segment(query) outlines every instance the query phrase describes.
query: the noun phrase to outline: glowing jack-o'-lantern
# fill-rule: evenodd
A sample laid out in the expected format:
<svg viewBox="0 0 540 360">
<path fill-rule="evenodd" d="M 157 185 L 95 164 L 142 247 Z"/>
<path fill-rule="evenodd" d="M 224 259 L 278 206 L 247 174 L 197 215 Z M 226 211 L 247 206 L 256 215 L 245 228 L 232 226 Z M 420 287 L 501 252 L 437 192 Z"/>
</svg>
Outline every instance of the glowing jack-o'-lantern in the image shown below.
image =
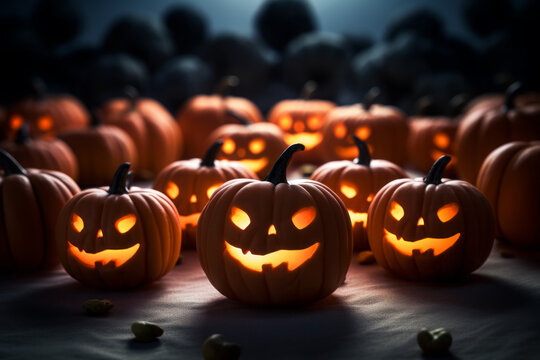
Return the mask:
<svg viewBox="0 0 540 360">
<path fill-rule="evenodd" d="M 0 228 L 0 248 L 1 268 L 18 271 L 34 271 L 40 269 L 49 269 L 55 267 L 58 263 L 54 245 L 54 232 L 56 221 L 63 206 L 72 196 L 80 191 L 79 187 L 69 176 L 56 171 L 32 169 L 25 169 L 7 152 L 0 150 L 0 163 L 4 169 L 0 177 L 0 192 L 2 200 L 0 204 Z"/>
<path fill-rule="evenodd" d="M 62 210 L 59 216 L 56 228 L 57 252 L 64 267 L 69 274 L 79 281 L 90 286 L 120 288 L 133 287 L 159 279 L 173 268 L 179 256 L 181 244 L 181 233 L 178 212 L 170 200 L 160 192 L 151 189 L 129 188 L 128 174 L 130 163 L 123 163 L 118 169 L 109 188 L 97 188 L 87 189 L 71 199 Z"/>
<path fill-rule="evenodd" d="M 371 248 L 378 263 L 397 276 L 409 279 L 422 280 L 434 280 L 458 278 L 470 273 L 482 265 L 489 255 L 494 239 L 494 220 L 492 210 L 487 200 L 477 188 L 464 181 L 441 179 L 441 175 L 450 160 L 449 156 L 443 156 L 434 163 L 425 179 L 400 179 L 392 181 L 381 189 L 376 195 L 370 206 L 368 214 L 368 237 Z"/>
<path fill-rule="evenodd" d="M 305 146 L 306 150 L 295 157 L 294 162 L 307 162 L 316 164 L 321 163 L 321 156 L 320 145 L 323 139 L 322 129 L 325 123 L 325 118 L 327 113 L 337 105 L 329 101 L 310 99 L 311 95 L 315 89 L 313 82 L 308 82 L 304 88 L 303 93 L 303 99 L 288 100 L 284 100 L 276 104 L 270 111 L 268 117 L 268 121 L 277 125 L 284 131 L 284 140 L 287 146 L 297 143 L 301 143 Z"/>
<path fill-rule="evenodd" d="M 342 201 L 324 184 L 310 180 L 299 180 L 288 182 L 285 176 L 287 166 L 293 153 L 304 148 L 302 144 L 293 144 L 283 152 L 264 181 L 241 179 L 228 181 L 217 190 L 202 212 L 197 229 L 197 249 L 201 265 L 211 283 L 216 289 L 229 298 L 249 303 L 265 305 L 287 305 L 311 302 L 322 298 L 333 292 L 344 280 L 352 253 L 352 240 L 351 225 L 347 211 Z"/>
<path fill-rule="evenodd" d="M 310 179 L 322 182 L 329 187 L 341 198 L 348 210 L 353 228 L 354 250 L 363 250 L 369 248 L 366 230 L 367 224 L 367 212 L 370 204 L 379 189 L 391 181 L 400 178 L 408 178 L 407 174 L 398 166 L 386 160 L 372 160 L 366 143 L 357 137 L 353 136 L 356 146 L 358 157 L 353 160 L 342 160 L 329 162 L 316 169 Z"/>
<path fill-rule="evenodd" d="M 396 108 L 375 104 L 373 103 L 378 95 L 378 91 L 370 91 L 366 97 L 365 103 L 338 107 L 332 110 L 327 114 L 326 123 L 322 131 L 324 140 L 321 145 L 324 151 L 323 155 L 327 161 L 336 160 L 346 160 L 354 157 L 357 150 L 351 136 L 355 135 L 366 143 L 373 157 L 387 160 L 399 165 L 404 165 L 406 158 L 406 143 L 408 131 L 408 127 L 405 114 Z"/>
<path fill-rule="evenodd" d="M 540 196 L 539 186 L 540 182 L 540 141 L 529 142 L 519 141 L 509 143 L 499 147 L 489 154 L 486 158 L 480 170 L 477 183 L 478 188 L 482 191 L 493 207 L 497 226 L 497 236 L 517 245 L 530 248 L 540 248 Z"/>
<path fill-rule="evenodd" d="M 271 123 L 265 122 L 251 123 L 240 115 L 232 112 L 228 113 L 237 118 L 243 125 L 235 124 L 223 125 L 210 134 L 209 139 L 212 143 L 219 139 L 224 141 L 221 153 L 217 156 L 221 160 L 237 161 L 248 168 L 260 177 L 264 177 L 270 170 L 272 165 L 286 147 L 283 137 L 283 133 L 279 127 Z"/>
<path fill-rule="evenodd" d="M 445 169 L 445 175 L 450 176 L 455 175 L 455 166 L 456 158 L 454 157 L 455 135 L 457 131 L 458 122 L 446 117 L 436 117 L 432 118 L 422 117 L 416 117 L 409 120 L 409 133 L 407 149 L 408 149 L 408 157 L 410 165 L 420 171 L 427 173 L 434 161 L 444 155 L 451 155 L 451 160 Z"/>
<path fill-rule="evenodd" d="M 191 248 L 195 247 L 195 240 L 197 224 L 201 211 L 218 187 L 228 180 L 240 178 L 258 179 L 255 174 L 238 162 L 215 160 L 217 154 L 223 146 L 223 141 L 219 140 L 210 146 L 202 160 L 198 158 L 176 161 L 165 168 L 159 173 L 154 182 L 153 188 L 167 195 L 175 205 L 180 215 L 180 220 L 183 233 L 184 247 Z"/>
</svg>

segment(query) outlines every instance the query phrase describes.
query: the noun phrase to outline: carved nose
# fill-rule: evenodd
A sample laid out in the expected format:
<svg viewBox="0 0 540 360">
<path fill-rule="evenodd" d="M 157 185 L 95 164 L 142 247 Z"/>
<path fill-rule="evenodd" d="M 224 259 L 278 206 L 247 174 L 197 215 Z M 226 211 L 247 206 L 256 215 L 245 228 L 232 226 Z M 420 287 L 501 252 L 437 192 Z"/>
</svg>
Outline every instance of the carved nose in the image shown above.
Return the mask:
<svg viewBox="0 0 540 360">
<path fill-rule="evenodd" d="M 424 225 L 424 221 L 423 217 L 421 217 L 418 219 L 417 226 L 422 226 Z"/>
<path fill-rule="evenodd" d="M 245 157 L 246 154 L 246 150 L 244 148 L 240 148 L 239 150 L 238 148 L 237 155 L 241 158 Z"/>
<path fill-rule="evenodd" d="M 195 203 L 197 202 L 197 198 L 195 194 L 193 194 L 192 196 L 191 194 L 190 200 L 189 198 L 190 203 Z"/>
<path fill-rule="evenodd" d="M 275 234 L 277 233 L 274 225 L 272 224 L 269 228 L 267 234 L 270 235 Z"/>
<path fill-rule="evenodd" d="M 103 236 L 103 234 L 102 229 L 99 229 L 97 233 L 97 238 L 102 238 Z"/>
</svg>

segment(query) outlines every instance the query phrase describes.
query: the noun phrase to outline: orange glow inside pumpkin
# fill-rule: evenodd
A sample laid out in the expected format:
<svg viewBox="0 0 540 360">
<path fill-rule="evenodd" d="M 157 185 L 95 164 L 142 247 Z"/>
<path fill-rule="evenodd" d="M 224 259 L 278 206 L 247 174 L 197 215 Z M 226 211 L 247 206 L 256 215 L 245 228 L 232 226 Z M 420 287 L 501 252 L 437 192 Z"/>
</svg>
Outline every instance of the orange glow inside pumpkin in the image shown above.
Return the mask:
<svg viewBox="0 0 540 360">
<path fill-rule="evenodd" d="M 459 210 L 458 204 L 454 203 L 450 203 L 443 206 L 437 211 L 437 215 L 440 221 L 442 222 L 446 222 L 450 220 L 454 217 L 455 217 Z"/>
<path fill-rule="evenodd" d="M 358 128 L 355 133 L 357 137 L 364 141 L 368 139 L 370 137 L 371 131 L 369 127 L 365 126 L 362 126 Z"/>
<path fill-rule="evenodd" d="M 222 151 L 227 154 L 231 154 L 235 151 L 236 147 L 234 140 L 228 138 L 224 140 L 222 148 Z"/>
<path fill-rule="evenodd" d="M 129 231 L 136 223 L 136 219 L 135 215 L 131 214 L 127 214 L 129 215 L 124 216 L 116 221 L 115 223 L 115 227 L 116 229 L 119 233 L 123 234 Z"/>
<path fill-rule="evenodd" d="M 347 129 L 345 125 L 343 124 L 337 124 L 334 128 L 334 136 L 339 139 L 343 139 L 346 135 L 347 133 Z"/>
<path fill-rule="evenodd" d="M 108 249 L 95 253 L 88 253 L 84 250 L 80 250 L 68 241 L 68 250 L 70 254 L 83 264 L 94 269 L 96 264 L 100 262 L 103 266 L 113 261 L 115 267 L 120 267 L 133 257 L 140 247 L 138 243 L 128 248 L 122 249 Z"/>
<path fill-rule="evenodd" d="M 194 214 L 184 216 L 180 215 L 180 221 L 181 227 L 184 231 L 188 225 L 193 227 L 197 226 L 198 221 L 201 213 L 197 212 L 198 213 L 192 213 Z"/>
<path fill-rule="evenodd" d="M 305 125 L 304 123 L 300 121 L 296 121 L 293 126 L 294 131 L 298 133 L 301 132 L 303 132 L 305 129 Z"/>
<path fill-rule="evenodd" d="M 197 199 L 198 200 L 196 195 L 194 194 L 193 193 L 190 197 L 189 202 L 192 203 L 197 203 Z"/>
<path fill-rule="evenodd" d="M 293 224 L 296 228 L 300 230 L 305 228 L 311 224 L 315 218 L 316 216 L 316 212 L 315 207 L 311 206 L 309 207 L 303 208 L 299 210 L 292 216 L 292 220 Z"/>
<path fill-rule="evenodd" d="M 10 124 L 12 130 L 16 130 L 20 129 L 23 124 L 23 118 L 19 115 L 14 115 L 11 117 Z"/>
<path fill-rule="evenodd" d="M 321 117 L 314 115 L 313 115 L 308 118 L 307 123 L 308 128 L 309 128 L 312 130 L 318 130 L 322 125 L 322 121 Z"/>
<path fill-rule="evenodd" d="M 290 129 L 293 121 L 291 116 L 289 115 L 282 115 L 278 121 L 279 126 L 283 129 L 286 130 Z"/>
<path fill-rule="evenodd" d="M 391 204 L 390 213 L 393 218 L 398 221 L 402 219 L 405 213 L 403 207 L 399 204 L 397 202 L 393 201 Z"/>
<path fill-rule="evenodd" d="M 421 226 L 425 225 L 423 217 L 421 217 L 418 219 L 417 226 Z"/>
<path fill-rule="evenodd" d="M 318 248 L 320 243 L 316 243 L 304 249 L 294 250 L 279 250 L 263 255 L 252 254 L 251 251 L 244 252 L 243 250 L 232 245 L 225 241 L 226 252 L 233 258 L 239 262 L 246 268 L 256 272 L 263 272 L 263 265 L 270 265 L 273 269 L 283 263 L 287 263 L 287 271 L 294 271 L 312 257 Z"/>
<path fill-rule="evenodd" d="M 355 212 L 349 209 L 348 208 L 348 212 L 353 226 L 357 223 L 362 223 L 362 225 L 365 229 L 367 226 L 367 220 L 368 214 L 365 212 Z"/>
<path fill-rule="evenodd" d="M 265 141 L 262 139 L 255 139 L 251 141 L 248 146 L 251 153 L 256 154 L 258 154 L 262 152 L 265 148 Z"/>
<path fill-rule="evenodd" d="M 98 237 L 96 238 L 101 238 L 103 237 L 103 233 L 102 229 L 99 229 L 96 236 Z"/>
<path fill-rule="evenodd" d="M 287 145 L 291 145 L 296 143 L 300 143 L 305 146 L 305 150 L 309 150 L 315 147 L 321 142 L 322 138 L 322 134 L 318 133 L 299 132 L 301 133 L 292 134 L 288 133 L 284 134 L 284 139 Z"/>
<path fill-rule="evenodd" d="M 385 229 L 384 230 L 384 234 L 387 241 L 398 251 L 404 255 L 409 256 L 413 255 L 414 251 L 418 251 L 420 254 L 432 249 L 434 256 L 438 256 L 453 246 L 460 237 L 460 232 L 450 237 L 444 238 L 436 238 L 428 237 L 412 242 L 406 241 L 402 238 L 399 238 L 394 234 Z"/>
<path fill-rule="evenodd" d="M 267 232 L 268 235 L 275 235 L 277 232 L 275 226 L 272 224 L 269 228 Z"/>
<path fill-rule="evenodd" d="M 210 198 L 213 194 L 222 184 L 220 184 L 222 183 L 211 186 L 207 189 L 207 197 Z"/>
<path fill-rule="evenodd" d="M 242 230 L 243 230 L 249 226 L 251 222 L 249 215 L 238 207 L 233 206 L 231 210 L 231 213 L 230 218 L 233 224 Z"/>
<path fill-rule="evenodd" d="M 167 185 L 167 187 L 165 191 L 168 196 L 172 199 L 174 200 L 175 199 L 179 196 L 179 189 L 177 185 L 173 182 L 169 181 Z"/>
<path fill-rule="evenodd" d="M 446 149 L 449 146 L 450 142 L 450 138 L 444 133 L 438 132 L 440 133 L 436 133 L 433 139 L 434 144 L 438 147 L 442 149 Z"/>
<path fill-rule="evenodd" d="M 258 159 L 244 159 L 239 161 L 240 163 L 248 168 L 255 173 L 263 169 L 268 163 L 268 159 L 265 157 Z"/>
<path fill-rule="evenodd" d="M 344 195 L 349 199 L 350 199 L 354 198 L 357 194 L 357 190 L 352 186 L 344 184 L 342 184 L 340 188 L 341 193 Z"/>
<path fill-rule="evenodd" d="M 48 131 L 52 128 L 53 124 L 52 118 L 48 115 L 42 115 L 38 120 L 37 124 L 38 128 L 42 131 Z"/>
<path fill-rule="evenodd" d="M 76 232 L 77 231 L 79 234 L 84 228 L 84 222 L 81 217 L 76 214 L 73 214 L 72 217 L 72 226 Z"/>
</svg>

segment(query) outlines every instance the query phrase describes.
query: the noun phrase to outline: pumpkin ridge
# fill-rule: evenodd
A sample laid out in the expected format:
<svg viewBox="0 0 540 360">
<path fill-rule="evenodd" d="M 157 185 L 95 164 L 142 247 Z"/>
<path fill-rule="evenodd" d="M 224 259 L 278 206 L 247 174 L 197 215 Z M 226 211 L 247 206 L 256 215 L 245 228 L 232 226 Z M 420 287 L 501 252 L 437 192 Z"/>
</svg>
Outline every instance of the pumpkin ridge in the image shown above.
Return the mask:
<svg viewBox="0 0 540 360">
<path fill-rule="evenodd" d="M 0 239 L 4 239 L 3 243 L 5 247 L 7 254 L 5 261 L 8 261 L 8 267 L 10 268 L 16 265 L 14 255 L 10 245 L 6 224 L 5 214 L 4 207 L 4 199 L 3 192 L 4 178 L 0 177 L 0 206 L 0 221 L 2 234 Z"/>
</svg>

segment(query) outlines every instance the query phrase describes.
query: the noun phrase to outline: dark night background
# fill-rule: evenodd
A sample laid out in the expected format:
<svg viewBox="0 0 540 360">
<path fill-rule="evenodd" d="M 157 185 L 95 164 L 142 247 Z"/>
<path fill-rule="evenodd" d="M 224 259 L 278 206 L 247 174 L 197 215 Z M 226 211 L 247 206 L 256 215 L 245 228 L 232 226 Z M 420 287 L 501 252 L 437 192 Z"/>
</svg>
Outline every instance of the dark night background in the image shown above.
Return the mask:
<svg viewBox="0 0 540 360">
<path fill-rule="evenodd" d="M 312 34 L 288 43 L 282 38 L 272 45 L 257 26 L 265 0 L 198 1 L 194 0 L 120 1 L 12 0 L 2 2 L 0 25 L 3 39 L 0 102 L 5 107 L 29 93 L 29 85 L 35 77 L 43 78 L 51 91 L 70 92 L 81 98 L 89 107 L 97 106 L 109 97 L 118 95 L 126 84 L 134 85 L 144 94 L 159 99 L 174 113 L 188 96 L 211 91 L 222 76 L 233 74 L 240 76 L 240 86 L 232 92 L 252 99 L 265 111 L 279 99 L 297 96 L 306 80 L 315 80 L 320 84 L 315 96 L 346 104 L 360 101 L 370 87 L 379 86 L 382 90 L 381 102 L 397 105 L 410 113 L 452 114 L 457 103 L 485 92 L 501 91 L 514 80 L 523 80 L 530 88 L 538 88 L 539 76 L 536 65 L 540 60 L 537 36 L 540 16 L 538 2 L 533 0 L 458 0 L 454 1 L 404 0 L 309 0 L 296 11 L 304 15 L 294 26 Z M 270 13 L 267 33 L 275 34 Z M 290 2 L 281 11 L 287 13 Z"/>
</svg>

